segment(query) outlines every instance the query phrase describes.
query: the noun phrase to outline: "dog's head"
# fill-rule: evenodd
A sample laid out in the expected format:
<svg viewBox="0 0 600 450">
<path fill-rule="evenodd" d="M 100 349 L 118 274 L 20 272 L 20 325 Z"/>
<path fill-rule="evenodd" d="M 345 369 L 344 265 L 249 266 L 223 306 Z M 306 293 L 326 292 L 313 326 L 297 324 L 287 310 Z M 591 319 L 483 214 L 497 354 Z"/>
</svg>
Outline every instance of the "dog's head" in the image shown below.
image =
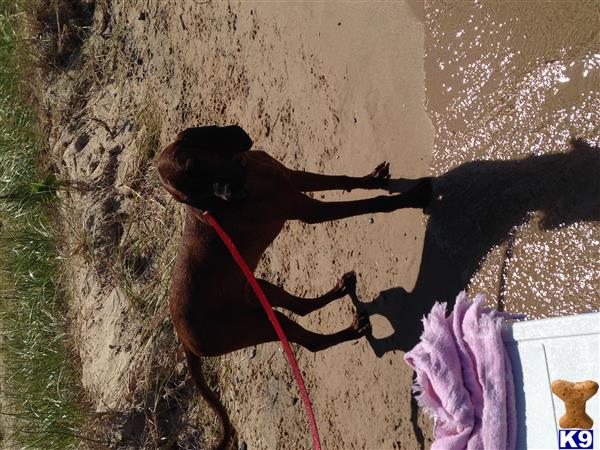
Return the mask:
<svg viewBox="0 0 600 450">
<path fill-rule="evenodd" d="M 244 199 L 246 195 L 245 189 L 246 173 L 238 154 L 250 150 L 253 141 L 240 126 L 207 126 L 205 127 L 189 128 L 179 133 L 175 141 L 163 149 L 157 160 L 157 167 L 160 179 L 164 187 L 179 201 L 204 210 L 218 210 Z"/>
</svg>

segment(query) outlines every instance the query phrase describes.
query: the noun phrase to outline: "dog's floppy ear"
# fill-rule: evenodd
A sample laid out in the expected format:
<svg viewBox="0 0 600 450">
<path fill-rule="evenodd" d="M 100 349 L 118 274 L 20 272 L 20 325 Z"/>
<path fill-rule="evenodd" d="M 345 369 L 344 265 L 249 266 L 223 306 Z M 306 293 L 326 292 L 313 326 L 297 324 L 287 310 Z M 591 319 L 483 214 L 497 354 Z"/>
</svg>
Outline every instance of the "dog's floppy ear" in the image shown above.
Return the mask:
<svg viewBox="0 0 600 450">
<path fill-rule="evenodd" d="M 173 148 L 175 144 L 172 144 L 163 150 L 157 161 L 157 169 L 160 181 L 165 188 L 177 201 L 194 207 L 204 211 L 221 209 L 226 206 L 227 202 L 215 196 L 213 192 L 213 188 L 209 186 L 190 185 L 185 173 L 185 169 L 180 162 L 173 155 Z"/>
<path fill-rule="evenodd" d="M 189 196 L 181 190 L 185 168 L 184 163 L 177 155 L 179 136 L 178 134 L 178 139 L 173 143 L 164 148 L 157 159 L 156 166 L 160 182 L 171 195 L 178 201 L 185 203 L 189 202 Z"/>
<path fill-rule="evenodd" d="M 252 140 L 246 132 L 238 125 L 232 125 L 223 127 L 213 126 L 197 127 L 189 128 L 179 133 L 175 142 L 184 147 L 200 149 L 204 151 L 211 151 L 228 154 L 232 155 L 250 150 L 253 144 Z"/>
<path fill-rule="evenodd" d="M 220 139 L 223 143 L 223 147 L 225 151 L 229 151 L 233 154 L 248 151 L 252 148 L 253 142 L 249 135 L 238 125 L 231 125 L 220 128 L 221 135 Z"/>
</svg>

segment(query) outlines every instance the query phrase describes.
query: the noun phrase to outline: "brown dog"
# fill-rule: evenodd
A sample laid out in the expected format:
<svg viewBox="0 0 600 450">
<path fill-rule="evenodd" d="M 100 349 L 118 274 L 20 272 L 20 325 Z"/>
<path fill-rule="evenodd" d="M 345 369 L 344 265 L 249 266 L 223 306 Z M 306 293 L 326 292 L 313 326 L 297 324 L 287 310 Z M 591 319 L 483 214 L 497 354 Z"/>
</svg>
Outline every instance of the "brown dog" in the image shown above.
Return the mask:
<svg viewBox="0 0 600 450">
<path fill-rule="evenodd" d="M 424 208 L 431 198 L 431 182 L 426 178 L 408 193 L 347 202 L 322 202 L 307 196 L 302 192 L 338 189 L 384 189 L 389 182 L 388 163 L 381 164 L 370 174 L 363 177 L 329 176 L 288 169 L 263 151 L 249 151 L 253 142 L 239 126 L 189 128 L 178 134 L 175 142 L 164 149 L 157 160 L 158 173 L 164 186 L 177 200 L 186 204 L 186 222 L 172 277 L 170 307 L 173 324 L 184 350 L 192 375 L 201 393 L 222 420 L 222 437 L 217 449 L 225 448 L 230 438 L 231 428 L 227 414 L 222 404 L 203 379 L 199 357 L 220 355 L 247 347 L 276 340 L 275 331 L 239 268 L 218 236 L 202 216 L 202 211 L 209 210 L 234 242 L 252 270 L 256 268 L 262 254 L 281 230 L 286 220 L 299 220 L 311 224 L 369 213 L 388 212 L 401 208 Z M 357 314 L 351 326 L 334 334 L 324 335 L 308 331 L 281 313 L 275 312 L 289 340 L 299 344 L 311 351 L 319 351 L 340 343 L 359 338 L 370 330 L 369 318 L 364 314 Z M 306 315 L 355 290 L 356 276 L 351 272 L 343 276 L 333 289 L 322 296 L 311 299 L 299 298 L 264 280 L 258 280 L 272 306 L 286 309 L 300 315 Z"/>
</svg>

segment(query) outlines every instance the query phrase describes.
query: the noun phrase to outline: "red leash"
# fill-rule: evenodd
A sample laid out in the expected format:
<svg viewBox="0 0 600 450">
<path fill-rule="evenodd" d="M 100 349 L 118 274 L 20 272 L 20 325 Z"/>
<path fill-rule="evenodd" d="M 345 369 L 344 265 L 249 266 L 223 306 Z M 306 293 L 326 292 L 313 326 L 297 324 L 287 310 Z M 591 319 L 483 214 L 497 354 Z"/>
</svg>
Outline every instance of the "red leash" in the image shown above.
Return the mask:
<svg viewBox="0 0 600 450">
<path fill-rule="evenodd" d="M 203 215 L 220 237 L 228 249 L 253 289 L 272 324 L 282 345 L 287 357 L 301 394 L 311 431 L 315 450 L 321 450 L 321 448 L 318 430 L 311 403 L 298 364 L 288 340 L 272 308 L 252 272 L 230 238 L 209 212 L 203 212 Z"/>
</svg>

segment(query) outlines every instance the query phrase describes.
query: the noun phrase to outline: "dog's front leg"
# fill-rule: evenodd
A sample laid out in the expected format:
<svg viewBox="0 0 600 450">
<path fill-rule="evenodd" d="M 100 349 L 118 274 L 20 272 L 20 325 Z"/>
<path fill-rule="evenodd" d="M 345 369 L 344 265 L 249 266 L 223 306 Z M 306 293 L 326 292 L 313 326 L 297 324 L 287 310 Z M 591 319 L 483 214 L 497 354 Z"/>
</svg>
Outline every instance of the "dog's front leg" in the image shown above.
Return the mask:
<svg viewBox="0 0 600 450">
<path fill-rule="evenodd" d="M 354 189 L 386 189 L 390 178 L 389 169 L 389 163 L 383 162 L 367 175 L 362 177 L 354 177 L 342 175 L 325 175 L 302 171 L 289 170 L 289 178 L 294 188 L 302 192 L 330 190 L 345 190 L 350 191 Z"/>
<path fill-rule="evenodd" d="M 389 196 L 380 196 L 368 199 L 362 200 L 339 202 L 324 202 L 299 194 L 298 201 L 293 204 L 294 210 L 290 211 L 290 219 L 296 219 L 308 223 L 317 223 L 335 220 L 365 214 L 383 212 L 389 212 L 403 208 L 425 208 L 431 200 L 432 194 L 432 184 L 431 179 L 425 179 L 406 193 Z"/>
</svg>

